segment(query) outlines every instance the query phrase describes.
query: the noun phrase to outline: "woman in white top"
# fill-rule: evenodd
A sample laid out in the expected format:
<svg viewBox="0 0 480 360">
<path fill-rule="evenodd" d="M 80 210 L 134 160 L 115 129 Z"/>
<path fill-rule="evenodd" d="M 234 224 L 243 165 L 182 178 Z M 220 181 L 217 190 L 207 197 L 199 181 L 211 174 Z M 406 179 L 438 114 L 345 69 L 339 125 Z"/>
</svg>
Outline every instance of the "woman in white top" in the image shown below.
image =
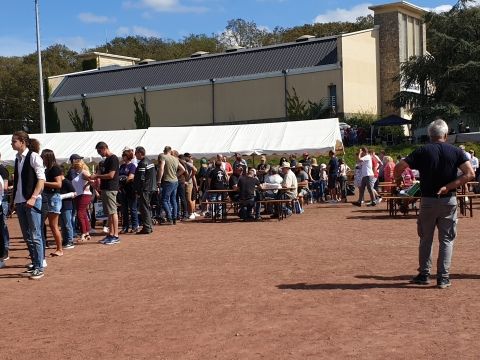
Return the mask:
<svg viewBox="0 0 480 360">
<path fill-rule="evenodd" d="M 74 201 L 75 208 L 77 212 L 77 216 L 79 223 L 81 234 L 79 241 L 83 241 L 90 240 L 90 224 L 88 216 L 88 207 L 91 201 L 92 194 L 90 190 L 90 182 L 89 177 L 91 174 L 88 167 L 84 162 L 83 159 L 73 160 L 72 166 L 75 171 L 75 175 L 71 181 L 77 195 Z"/>
<path fill-rule="evenodd" d="M 364 195 L 365 189 L 367 189 L 371 197 L 371 201 L 368 205 L 375 206 L 377 203 L 377 199 L 373 190 L 373 180 L 374 175 L 372 163 L 372 159 L 366 147 L 361 147 L 357 155 L 357 166 L 360 165 L 360 171 L 361 181 L 359 189 L 359 197 L 357 201 L 351 204 L 357 206 L 362 206 Z"/>
<path fill-rule="evenodd" d="M 338 175 L 337 179 L 340 187 L 340 191 L 341 199 L 337 199 L 339 200 L 344 199 L 346 202 L 347 194 L 346 190 L 347 178 L 347 173 L 350 169 L 347 164 L 346 164 L 342 158 L 340 158 L 339 160 L 338 158 L 339 166 Z"/>
</svg>

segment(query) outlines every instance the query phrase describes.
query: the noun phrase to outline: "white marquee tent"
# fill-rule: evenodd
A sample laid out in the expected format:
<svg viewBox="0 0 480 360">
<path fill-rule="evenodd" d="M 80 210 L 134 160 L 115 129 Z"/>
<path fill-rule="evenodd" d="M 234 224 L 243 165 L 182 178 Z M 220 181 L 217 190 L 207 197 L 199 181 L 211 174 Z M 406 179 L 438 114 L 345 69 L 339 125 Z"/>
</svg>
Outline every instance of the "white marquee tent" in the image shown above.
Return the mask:
<svg viewBox="0 0 480 360">
<path fill-rule="evenodd" d="M 343 150 L 338 118 L 327 119 L 257 124 L 212 126 L 174 127 L 152 127 L 147 129 L 60 133 L 34 134 L 29 135 L 39 140 L 43 149 L 47 148 L 53 150 L 59 163 L 67 162 L 71 154 L 75 153 L 85 157 L 86 162 L 98 162 L 100 158 L 95 149 L 95 145 L 100 141 L 104 141 L 115 154 L 120 155 L 125 146 L 133 147 L 142 146 L 146 148 L 148 158 L 156 159 L 159 153 L 163 152 L 164 145 L 168 145 L 182 153 L 189 152 L 196 158 L 205 157 L 210 158 L 219 153 L 229 156 L 237 152 L 247 155 L 258 154 L 279 155 L 308 152 L 315 155 L 324 154 L 331 150 Z M 0 150 L 4 163 L 13 164 L 15 157 L 15 153 L 11 147 L 11 135 L 1 135 L 0 140 Z"/>
</svg>

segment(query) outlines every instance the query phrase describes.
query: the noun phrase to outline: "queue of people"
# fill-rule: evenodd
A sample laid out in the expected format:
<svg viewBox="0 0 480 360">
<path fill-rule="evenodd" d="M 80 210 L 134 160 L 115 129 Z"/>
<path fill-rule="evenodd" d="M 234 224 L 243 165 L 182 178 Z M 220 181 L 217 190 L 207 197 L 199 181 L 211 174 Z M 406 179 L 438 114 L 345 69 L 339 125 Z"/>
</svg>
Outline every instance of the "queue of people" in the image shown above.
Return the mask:
<svg viewBox="0 0 480 360">
<path fill-rule="evenodd" d="M 287 217 L 295 210 L 301 213 L 306 202 L 327 195 L 328 182 L 337 182 L 337 176 L 326 177 L 324 192 L 318 196 L 317 186 L 322 172 L 315 159 L 305 153 L 299 161 L 293 156 L 289 159 L 283 158 L 278 166 L 271 166 L 264 155 L 256 168 L 250 167 L 240 153 L 236 154 L 231 165 L 225 156 L 218 154 L 213 162 L 201 158 L 199 170 L 194 164 L 192 156 L 188 153 L 180 154 L 167 145 L 159 156 L 157 166 L 146 157 L 146 149 L 140 146 L 134 149 L 125 146 L 120 159 L 113 153 L 105 142 L 98 142 L 95 147 L 102 160 L 95 171 L 91 171 L 80 154 L 72 154 L 68 171 L 57 163 L 54 151 L 50 149 L 40 149 L 41 144 L 21 130 L 12 135 L 12 147 L 17 153 L 14 168 L 11 205 L 5 200 L 10 177 L 6 168 L 0 165 L 0 192 L 3 202 L 0 226 L 2 233 L 0 252 L 0 268 L 8 259 L 9 238 L 6 216 L 9 212 L 16 211 L 24 240 L 26 241 L 31 261 L 24 274 L 31 279 L 42 279 L 47 263 L 47 256 L 59 257 L 80 243 L 90 241 L 98 217 L 104 220 L 105 237 L 99 242 L 105 245 L 113 245 L 120 242 L 120 236 L 127 233 L 148 234 L 153 233 L 155 224 L 176 225 L 178 221 L 193 220 L 199 216 L 212 217 L 212 210 L 207 207 L 207 203 L 230 196 L 240 204 L 239 216 L 244 220 L 260 220 L 259 199 L 297 199 L 298 209 L 286 204 L 281 209 Z M 55 244 L 54 250 L 47 254 L 47 222 Z M 331 175 L 339 169 L 338 163 L 334 158 L 324 172 Z M 276 217 L 281 215 L 266 207 L 264 211 Z M 217 194 L 213 190 L 229 190 L 224 194 Z M 330 196 L 336 196 L 334 191 L 329 191 Z"/>
</svg>

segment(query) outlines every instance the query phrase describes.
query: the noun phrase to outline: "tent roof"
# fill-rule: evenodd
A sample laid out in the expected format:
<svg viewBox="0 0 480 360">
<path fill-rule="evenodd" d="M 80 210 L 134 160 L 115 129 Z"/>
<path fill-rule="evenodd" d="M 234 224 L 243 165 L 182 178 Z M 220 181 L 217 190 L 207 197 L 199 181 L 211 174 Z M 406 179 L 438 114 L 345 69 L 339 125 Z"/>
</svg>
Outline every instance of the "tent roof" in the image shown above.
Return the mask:
<svg viewBox="0 0 480 360">
<path fill-rule="evenodd" d="M 126 146 L 133 148 L 137 146 L 142 146 L 146 149 L 147 157 L 155 160 L 167 144 L 181 153 L 188 152 L 195 158 L 205 157 L 210 158 L 219 153 L 229 156 L 237 152 L 247 155 L 256 154 L 279 155 L 308 152 L 312 154 L 326 154 L 330 150 L 343 149 L 338 118 L 327 119 L 257 124 L 212 126 L 174 127 L 152 127 L 148 129 L 60 133 L 32 134 L 30 136 L 39 140 L 42 149 L 49 149 L 53 150 L 59 163 L 68 162 L 70 155 L 75 153 L 84 157 L 86 162 L 98 162 L 100 158 L 95 149 L 95 145 L 100 141 L 105 141 L 114 154 L 121 155 L 122 149 Z M 0 146 L 3 160 L 8 164 L 13 164 L 15 159 L 15 153 L 11 147 L 11 135 L 1 135 L 0 140 Z"/>
<path fill-rule="evenodd" d="M 412 121 L 393 114 L 376 121 L 372 125 L 377 127 L 386 126 L 404 125 L 411 124 Z"/>
</svg>

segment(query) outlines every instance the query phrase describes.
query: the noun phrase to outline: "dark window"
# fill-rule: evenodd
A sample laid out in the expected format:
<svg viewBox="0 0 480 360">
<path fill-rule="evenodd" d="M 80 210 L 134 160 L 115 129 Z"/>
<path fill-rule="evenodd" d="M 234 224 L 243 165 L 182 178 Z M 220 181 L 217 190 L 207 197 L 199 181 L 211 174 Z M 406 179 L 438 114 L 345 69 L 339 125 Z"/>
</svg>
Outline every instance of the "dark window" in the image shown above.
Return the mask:
<svg viewBox="0 0 480 360">
<path fill-rule="evenodd" d="M 336 108 L 336 95 L 337 97 L 336 90 L 336 85 L 331 84 L 330 86 L 329 84 L 329 98 L 328 103 L 331 108 Z"/>
</svg>

